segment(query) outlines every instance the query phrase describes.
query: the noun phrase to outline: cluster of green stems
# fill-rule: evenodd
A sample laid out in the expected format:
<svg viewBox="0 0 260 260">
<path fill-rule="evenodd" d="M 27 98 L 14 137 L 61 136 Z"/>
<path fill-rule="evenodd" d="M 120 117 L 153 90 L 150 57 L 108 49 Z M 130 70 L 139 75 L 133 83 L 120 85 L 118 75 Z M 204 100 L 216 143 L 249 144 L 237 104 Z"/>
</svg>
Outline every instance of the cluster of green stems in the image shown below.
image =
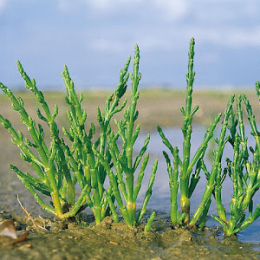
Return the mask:
<svg viewBox="0 0 260 260">
<path fill-rule="evenodd" d="M 15 130 L 9 120 L 0 115 L 0 121 L 13 137 L 12 142 L 20 148 L 22 159 L 30 163 L 33 169 L 31 174 L 22 172 L 15 165 L 10 165 L 11 169 L 15 171 L 18 177 L 32 194 L 43 209 L 61 219 L 72 218 L 87 207 L 91 208 L 97 225 L 107 216 L 111 216 L 115 222 L 119 222 L 119 211 L 129 227 L 134 227 L 140 222 L 146 211 L 146 207 L 150 198 L 157 168 L 157 160 L 155 161 L 147 191 L 143 201 L 143 205 L 138 212 L 136 208 L 136 202 L 140 189 L 145 170 L 150 156 L 146 152 L 150 137 L 148 134 L 145 142 L 138 155 L 134 157 L 133 148 L 140 131 L 140 126 L 135 124 L 138 117 L 138 112 L 136 108 L 139 95 L 138 87 L 141 76 L 139 72 L 139 47 L 135 45 L 135 56 L 133 60 L 133 73 L 128 73 L 131 57 L 127 61 L 119 75 L 119 83 L 114 92 L 106 100 L 103 112 L 97 106 L 97 121 L 100 129 L 97 134 L 95 124 L 91 122 L 89 129 L 86 129 L 87 112 L 82 109 L 81 103 L 83 99 L 82 94 L 78 97 L 66 66 L 62 74 L 67 94 L 65 99 L 70 108 L 66 113 L 70 124 L 69 129 L 63 128 L 63 138 L 55 121 L 58 114 L 58 109 L 56 105 L 52 114 L 43 94 L 36 86 L 36 81 L 27 75 L 19 61 L 17 63 L 18 69 L 25 82 L 25 87 L 33 93 L 41 107 L 37 112 L 38 118 L 47 125 L 51 141 L 49 145 L 46 141 L 44 127 L 29 116 L 25 108 L 23 99 L 14 95 L 12 91 L 0 82 L 0 86 L 3 92 L 8 96 L 12 103 L 12 108 L 20 114 L 21 121 L 27 128 L 31 139 L 24 138 L 24 134 Z M 126 107 L 127 99 L 120 101 L 126 92 L 129 75 L 132 83 L 129 107 Z M 113 116 L 123 110 L 123 117 L 120 121 L 115 120 L 117 131 L 113 133 L 111 120 Z M 153 213 L 147 223 L 145 230 L 149 231 L 156 213 Z M 46 203 L 43 195 L 51 198 L 50 204 Z M 105 181 L 108 177 L 110 186 L 105 188 Z M 80 194 L 76 197 L 77 185 L 80 189 Z M 134 173 L 139 171 L 136 183 Z"/>
<path fill-rule="evenodd" d="M 212 197 L 215 199 L 218 216 L 211 215 L 212 218 L 222 225 L 225 235 L 228 236 L 235 234 L 247 227 L 260 216 L 260 202 L 254 209 L 253 204 L 253 198 L 260 186 L 260 179 L 259 160 L 260 156 L 259 141 L 260 134 L 257 129 L 254 115 L 249 101 L 244 94 L 238 95 L 236 110 L 234 105 L 235 97 L 233 94 L 230 98 L 223 116 L 219 137 L 215 138 L 216 148 L 213 152 L 213 160 L 210 171 L 207 168 L 204 157 L 206 153 L 208 144 L 213 137 L 216 128 L 223 114 L 218 114 L 208 128 L 201 144 L 191 159 L 191 148 L 192 122 L 194 114 L 198 111 L 199 107 L 195 106 L 192 110 L 192 102 L 193 84 L 195 73 L 193 70 L 194 48 L 195 42 L 192 37 L 190 44 L 188 68 L 188 72 L 186 75 L 187 86 L 186 91 L 186 108 L 181 107 L 181 112 L 183 115 L 183 125 L 182 129 L 183 135 L 183 154 L 181 158 L 178 147 L 173 147 L 164 134 L 162 128 L 158 125 L 158 131 L 164 144 L 170 151 L 173 158 L 172 162 L 167 152 L 163 152 L 166 161 L 169 178 L 171 207 L 170 212 L 171 220 L 174 227 L 182 226 L 186 226 L 190 228 L 197 226 L 201 229 L 205 226 L 209 209 L 211 205 Z M 205 173 L 206 183 L 201 201 L 199 205 L 192 214 L 190 211 L 190 199 L 199 181 L 201 172 Z M 230 204 L 229 219 L 227 219 L 227 213 L 222 201 L 222 187 L 227 175 L 230 177 L 233 185 L 233 192 Z M 242 101 L 244 102 L 245 108 L 252 131 L 251 132 L 255 140 L 255 147 L 248 147 L 243 116 Z M 233 151 L 233 158 L 224 158 L 224 152 L 230 144 Z M 256 91 L 259 98 L 260 93 L 260 85 L 258 81 L 256 84 Z M 178 204 L 177 192 L 180 192 L 180 203 Z"/>
<path fill-rule="evenodd" d="M 49 129 L 50 144 L 46 142 L 46 134 L 43 126 L 30 117 L 25 108 L 23 99 L 14 95 L 12 91 L 0 82 L 0 87 L 12 102 L 12 108 L 20 114 L 21 121 L 27 128 L 31 139 L 25 138 L 23 133 L 15 130 L 9 120 L 0 115 L 0 121 L 13 137 L 12 142 L 20 148 L 22 159 L 29 163 L 34 171 L 30 174 L 22 172 L 15 165 L 9 165 L 32 194 L 43 209 L 61 219 L 72 218 L 87 207 L 91 208 L 97 225 L 107 216 L 111 216 L 115 222 L 119 222 L 119 212 L 129 227 L 134 227 L 139 224 L 146 212 L 147 205 L 152 194 L 152 189 L 159 160 L 154 161 L 147 189 L 141 208 L 137 210 L 136 203 L 150 155 L 146 152 L 150 138 L 148 134 L 140 151 L 134 154 L 134 146 L 140 132 L 140 125 L 135 123 L 138 118 L 137 103 L 140 94 L 138 89 L 141 76 L 139 70 L 140 52 L 136 44 L 132 73 L 128 73 L 131 57 L 127 61 L 119 75 L 119 83 L 114 92 L 106 100 L 103 111 L 97 106 L 97 114 L 98 132 L 95 125 L 92 121 L 88 130 L 86 127 L 87 113 L 82 108 L 81 104 L 83 97 L 76 94 L 73 82 L 65 65 L 62 75 L 66 90 L 66 101 L 70 108 L 67 112 L 70 128 L 63 128 L 62 136 L 55 120 L 58 114 L 58 109 L 56 105 L 52 114 L 43 94 L 36 86 L 36 81 L 27 75 L 19 61 L 17 63 L 18 69 L 25 82 L 25 87 L 34 94 L 41 108 L 37 110 L 38 117 Z M 163 151 L 167 166 L 170 190 L 170 216 L 173 227 L 185 226 L 189 228 L 197 226 L 201 229 L 205 226 L 212 199 L 216 201 L 217 215 L 210 216 L 222 225 L 225 235 L 229 236 L 243 230 L 255 221 L 260 215 L 260 203 L 255 208 L 253 198 L 260 186 L 260 172 L 259 168 L 260 148 L 260 137 L 251 105 L 244 94 L 239 95 L 236 100 L 236 108 L 234 94 L 229 100 L 224 114 L 219 113 L 208 127 L 203 140 L 193 156 L 191 156 L 192 140 L 192 124 L 194 116 L 198 110 L 198 106 L 192 107 L 193 84 L 195 76 L 193 69 L 195 40 L 191 38 L 188 63 L 186 98 L 185 107 L 180 108 L 183 118 L 183 125 L 181 129 L 183 134 L 182 156 L 179 152 L 180 148 L 173 146 L 164 134 L 161 126 L 157 128 L 164 144 L 169 150 L 171 155 Z M 191 198 L 201 177 L 201 171 L 205 174 L 206 182 L 201 201 L 195 211 L 191 212 Z M 229 219 L 222 201 L 222 186 L 228 175 L 233 185 L 233 194 L 230 202 Z M 206 167 L 205 157 L 209 143 L 215 135 L 215 130 L 222 117 L 222 122 L 219 137 L 215 138 L 216 148 L 213 152 L 213 161 L 210 170 Z M 246 111 L 255 142 L 255 147 L 248 147 L 243 114 Z M 122 100 L 126 93 L 129 77 L 131 81 L 130 101 Z M 224 152 L 227 146 L 232 146 L 233 156 L 229 158 L 224 158 Z M 149 231 L 155 215 L 154 211 L 146 223 L 145 231 Z M 257 94 L 260 100 L 260 85 L 257 81 L 256 86 Z M 116 113 L 123 116 L 118 120 L 111 121 Z M 48 205 L 45 201 L 44 196 L 50 197 L 51 201 Z M 108 177 L 109 186 L 105 189 L 105 182 Z M 81 192 L 77 195 L 77 187 L 78 185 Z M 178 194 L 181 198 L 178 204 Z M 245 107 L 243 111 L 242 102 Z"/>
</svg>

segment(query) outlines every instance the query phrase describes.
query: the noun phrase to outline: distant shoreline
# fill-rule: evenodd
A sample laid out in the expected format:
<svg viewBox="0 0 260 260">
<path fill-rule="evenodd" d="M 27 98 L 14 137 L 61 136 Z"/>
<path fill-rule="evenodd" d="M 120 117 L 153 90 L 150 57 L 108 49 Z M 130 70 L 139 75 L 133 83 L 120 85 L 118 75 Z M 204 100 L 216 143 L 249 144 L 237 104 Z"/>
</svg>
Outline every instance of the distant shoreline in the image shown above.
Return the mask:
<svg viewBox="0 0 260 260">
<path fill-rule="evenodd" d="M 181 127 L 183 120 L 182 115 L 179 108 L 185 104 L 185 90 L 161 89 L 152 88 L 152 89 L 145 88 L 140 90 L 140 97 L 138 101 L 139 118 L 137 123 L 140 123 L 142 130 L 156 131 L 157 124 L 163 127 Z M 198 104 L 200 108 L 194 118 L 194 124 L 199 124 L 208 125 L 218 113 L 224 112 L 229 98 L 233 93 L 237 96 L 242 93 L 245 93 L 251 103 L 251 104 L 256 115 L 257 122 L 260 122 L 260 109 L 259 102 L 254 89 L 248 90 L 232 90 L 220 91 L 215 89 L 213 90 L 196 90 L 196 87 L 193 92 L 193 107 Z M 82 105 L 88 114 L 88 118 L 87 122 L 94 122 L 96 125 L 96 109 L 99 105 L 102 111 L 105 101 L 109 94 L 113 93 L 113 90 L 100 90 L 92 90 L 76 91 L 83 94 L 83 100 Z M 57 120 L 63 124 L 66 119 L 66 110 L 69 108 L 64 99 L 66 91 L 53 91 L 43 91 L 47 101 L 50 105 L 50 107 L 54 107 L 54 104 L 57 104 L 59 108 L 59 116 Z M 36 111 L 38 105 L 34 96 L 29 91 L 24 88 L 22 91 L 14 91 L 15 94 L 23 98 L 26 106 L 36 117 Z M 10 102 L 6 96 L 1 93 L 0 98 L 0 114 L 4 115 L 6 114 L 13 115 L 9 118 L 13 118 L 17 113 L 11 109 Z M 126 94 L 127 99 L 129 96 L 129 90 Z M 19 124 L 19 119 L 16 123 Z"/>
</svg>

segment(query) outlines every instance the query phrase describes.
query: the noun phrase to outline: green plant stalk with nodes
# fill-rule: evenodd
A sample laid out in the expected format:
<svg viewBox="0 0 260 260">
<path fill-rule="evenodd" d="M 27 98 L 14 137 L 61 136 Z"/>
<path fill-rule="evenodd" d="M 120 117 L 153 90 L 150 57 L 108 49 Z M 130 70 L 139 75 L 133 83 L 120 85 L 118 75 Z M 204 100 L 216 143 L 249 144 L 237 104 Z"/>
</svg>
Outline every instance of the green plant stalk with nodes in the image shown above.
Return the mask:
<svg viewBox="0 0 260 260">
<path fill-rule="evenodd" d="M 93 123 L 88 134 L 86 133 L 85 128 L 86 114 L 82 109 L 80 104 L 82 100 L 78 100 L 74 88 L 74 84 L 70 78 L 66 66 L 64 70 L 63 76 L 67 93 L 66 101 L 71 107 L 71 111 L 67 113 L 70 123 L 70 130 L 63 129 L 64 133 L 72 142 L 71 155 L 75 155 L 76 161 L 71 157 L 71 165 L 81 189 L 88 184 L 90 192 L 92 189 L 92 196 L 88 194 L 87 201 L 88 205 L 92 210 L 95 216 L 96 224 L 99 224 L 105 217 L 109 210 L 111 211 L 113 219 L 118 222 L 118 216 L 115 207 L 113 203 L 110 204 L 110 208 L 108 210 L 108 201 L 112 200 L 112 189 L 105 190 L 103 186 L 106 178 L 106 171 L 100 162 L 95 156 L 92 150 L 92 146 L 94 145 L 101 155 L 107 162 L 111 163 L 111 157 L 107 147 L 107 136 L 111 130 L 110 121 L 113 115 L 121 111 L 126 106 L 126 99 L 119 107 L 119 102 L 121 98 L 125 93 L 127 88 L 126 84 L 129 77 L 128 70 L 130 59 L 129 57 L 123 69 L 120 72 L 120 81 L 114 93 L 109 96 L 106 101 L 103 113 L 98 106 L 97 111 L 97 120 L 100 126 L 100 134 L 98 139 L 94 144 L 91 140 L 95 131 Z"/>
<path fill-rule="evenodd" d="M 13 143 L 17 145 L 20 149 L 22 158 L 30 163 L 38 175 L 38 179 L 26 173 L 25 174 L 19 171 L 17 167 L 11 165 L 11 168 L 17 173 L 19 178 L 23 181 L 26 186 L 32 193 L 36 199 L 42 206 L 45 210 L 54 214 L 63 219 L 63 214 L 62 205 L 65 201 L 64 194 L 59 191 L 62 190 L 62 182 L 64 177 L 66 180 L 66 185 L 69 191 L 68 201 L 71 205 L 75 206 L 75 192 L 71 176 L 67 169 L 64 169 L 62 179 L 58 172 L 58 167 L 62 167 L 62 163 L 61 158 L 65 156 L 60 147 L 61 141 L 59 137 L 59 132 L 56 124 L 54 120 L 58 113 L 58 109 L 56 106 L 52 116 L 42 93 L 36 88 L 36 83 L 34 79 L 31 80 L 24 71 L 19 61 L 17 64 L 20 72 L 25 81 L 25 86 L 32 91 L 41 105 L 46 115 L 45 119 L 50 129 L 50 134 L 53 139 L 49 149 L 44 141 L 44 136 L 43 127 L 39 124 L 37 129 L 35 122 L 27 113 L 24 107 L 24 102 L 20 97 L 16 98 L 10 90 L 2 84 L 0 86 L 4 93 L 9 97 L 12 102 L 12 108 L 20 113 L 22 123 L 27 126 L 27 127 L 32 139 L 32 141 L 26 138 L 25 141 L 23 135 L 20 131 L 16 132 L 9 121 L 5 119 L 1 116 L 0 119 L 4 127 L 7 128 L 13 137 Z M 35 189 L 52 198 L 53 206 L 46 205 L 36 192 Z M 76 207 L 80 207 L 83 200 L 84 193 Z M 40 156 L 38 158 L 32 151 L 34 147 Z M 38 116 L 42 119 L 44 118 L 38 109 Z M 58 159 L 56 166 L 55 159 Z"/>
<path fill-rule="evenodd" d="M 259 148 L 258 143 L 259 133 L 257 130 L 255 119 L 251 106 L 245 95 L 239 95 L 237 99 L 237 120 L 234 113 L 230 113 L 230 127 L 231 137 L 229 141 L 233 147 L 233 161 L 227 158 L 227 166 L 225 170 L 229 175 L 233 184 L 233 192 L 230 204 L 230 217 L 227 221 L 225 208 L 223 207 L 221 197 L 221 183 L 217 182 L 215 189 L 215 197 L 217 206 L 218 216 L 212 215 L 211 217 L 222 225 L 225 235 L 229 236 L 238 232 L 244 229 L 250 225 L 260 216 L 260 205 L 258 203 L 253 213 L 253 197 L 260 187 L 259 164 L 259 153 L 258 155 Z M 249 149 L 252 153 L 253 157 L 251 162 L 248 151 L 247 138 L 245 135 L 245 131 L 242 106 L 241 103 L 243 99 L 245 105 L 252 131 L 251 132 L 256 141 L 255 150 L 251 146 Z M 256 84 L 257 93 L 259 93 L 259 83 Z M 246 219 L 246 210 L 248 210 L 248 216 Z"/>
<path fill-rule="evenodd" d="M 71 142 L 71 148 L 65 142 L 59 135 L 59 131 L 55 119 L 58 114 L 58 108 L 56 105 L 52 115 L 42 92 L 36 87 L 36 81 L 28 77 L 19 61 L 17 63 L 18 69 L 25 82 L 25 87 L 30 90 L 35 95 L 45 114 L 44 116 L 39 108 L 37 111 L 38 118 L 47 124 L 50 132 L 51 142 L 49 148 L 45 141 L 45 136 L 42 125 L 36 126 L 35 120 L 28 115 L 21 97 L 16 98 L 10 89 L 9 89 L 1 83 L 0 87 L 12 102 L 12 108 L 20 114 L 22 123 L 27 127 L 32 140 L 25 138 L 21 132 L 14 129 L 9 121 L 0 116 L 0 120 L 3 125 L 11 134 L 13 138 L 12 142 L 20 148 L 22 159 L 30 163 L 38 177 L 20 171 L 16 166 L 10 165 L 11 169 L 15 171 L 20 179 L 42 207 L 45 210 L 62 219 L 66 219 L 74 216 L 79 212 L 88 206 L 92 209 L 97 224 L 101 222 L 108 210 L 111 211 L 113 219 L 118 221 L 118 217 L 113 203 L 108 207 L 108 201 L 113 201 L 111 188 L 106 191 L 103 186 L 106 176 L 106 171 L 100 162 L 95 156 L 92 150 L 93 144 L 99 152 L 101 156 L 110 163 L 111 157 L 107 147 L 107 142 L 106 138 L 110 130 L 110 121 L 113 115 L 121 111 L 126 104 L 126 100 L 119 106 L 119 101 L 126 91 L 126 83 L 129 76 L 127 72 L 130 61 L 130 57 L 120 73 L 120 82 L 114 93 L 107 98 L 104 112 L 97 108 L 97 118 L 100 125 L 101 131 L 100 135 L 96 142 L 92 143 L 92 137 L 96 131 L 93 122 L 87 134 L 84 125 L 87 118 L 87 113 L 81 109 L 82 96 L 78 98 L 74 89 L 74 84 L 69 75 L 68 69 L 64 65 L 64 70 L 62 74 L 67 92 L 66 102 L 70 105 L 71 110 L 68 114 L 68 118 L 70 122 L 70 130 L 63 129 L 65 134 Z M 51 197 L 51 204 L 47 205 L 37 191 L 47 196 Z M 75 189 L 76 183 L 79 183 L 81 190 L 79 197 L 76 200 Z M 38 156 L 34 155 L 36 149 Z"/>
<path fill-rule="evenodd" d="M 161 126 L 157 128 L 163 142 L 170 151 L 173 157 L 173 167 L 168 154 L 164 151 L 163 153 L 166 160 L 171 194 L 170 198 L 171 202 L 171 208 L 170 213 L 173 226 L 177 227 L 177 226 L 190 223 L 190 198 L 201 176 L 199 176 L 202 165 L 203 158 L 209 141 L 212 137 L 215 128 L 220 119 L 221 114 L 218 115 L 208 128 L 203 141 L 201 145 L 196 152 L 193 158 L 191 158 L 191 146 L 192 122 L 194 114 L 198 111 L 199 107 L 195 106 L 192 110 L 192 101 L 193 85 L 195 74 L 193 70 L 194 47 L 195 43 L 194 39 L 192 37 L 190 44 L 188 68 L 188 72 L 186 75 L 187 86 L 186 91 L 186 108 L 181 108 L 184 120 L 182 130 L 184 139 L 183 144 L 183 159 L 182 161 L 179 155 L 179 150 L 177 147 L 173 147 L 162 131 Z M 180 204 L 182 212 L 178 213 L 177 193 L 178 195 L 179 186 L 181 195 Z M 194 166 L 196 170 L 192 175 L 192 173 Z"/>
<path fill-rule="evenodd" d="M 141 186 L 141 184 L 149 158 L 149 154 L 144 155 L 147 149 L 150 137 L 149 133 L 145 140 L 144 144 L 136 158 L 133 157 L 133 151 L 134 145 L 138 137 L 140 130 L 140 125 L 135 126 L 135 122 L 138 117 L 138 112 L 136 108 L 139 95 L 138 87 L 141 76 L 139 72 L 139 60 L 140 58 L 138 45 L 135 45 L 135 54 L 133 62 L 133 73 L 130 74 L 132 85 L 130 96 L 130 104 L 128 108 L 124 110 L 124 119 L 119 121 L 115 120 L 115 123 L 117 127 L 117 133 L 111 132 L 108 137 L 108 143 L 109 151 L 111 155 L 114 167 L 114 171 L 109 165 L 109 164 L 94 147 L 93 151 L 102 163 L 107 172 L 113 192 L 113 194 L 118 204 L 121 213 L 126 223 L 129 227 L 133 227 L 140 222 L 146 211 L 146 207 L 152 193 L 152 188 L 157 168 L 158 161 L 155 160 L 144 200 L 142 206 L 137 215 L 136 212 L 136 202 Z M 136 185 L 134 185 L 134 175 L 137 170 L 140 164 Z M 150 229 L 151 221 L 148 221 L 148 226 L 146 227 L 146 231 Z M 118 140 L 120 138 L 122 142 L 122 147 L 119 147 Z M 154 219 L 154 214 L 150 217 Z"/>
<path fill-rule="evenodd" d="M 234 100 L 234 96 L 231 96 L 228 102 L 227 109 L 225 110 L 219 139 L 216 140 L 217 144 L 217 149 L 213 151 L 213 161 L 211 171 L 211 173 L 209 173 L 204 162 L 202 162 L 202 169 L 206 175 L 207 183 L 203 194 L 201 203 L 197 208 L 191 220 L 190 219 L 189 227 L 193 227 L 198 220 L 198 225 L 201 230 L 206 222 L 207 213 L 211 204 L 211 196 L 214 190 L 221 191 L 221 185 L 226 175 L 220 176 L 222 170 L 221 163 L 225 146 L 229 139 L 229 136 L 226 136 L 227 129 L 228 125 L 228 121 L 231 111 Z M 220 185 L 216 187 L 217 183 Z M 217 209 L 219 206 L 217 204 Z"/>
<path fill-rule="evenodd" d="M 170 197 L 171 203 L 170 213 L 173 226 L 177 227 L 184 224 L 191 228 L 197 224 L 200 229 L 202 229 L 207 219 L 207 215 L 211 202 L 211 194 L 215 198 L 218 216 L 212 216 L 212 218 L 219 222 L 223 227 L 225 235 L 229 236 L 242 230 L 248 226 L 260 216 L 260 204 L 258 204 L 253 212 L 253 197 L 260 186 L 260 172 L 259 168 L 260 148 L 260 137 L 251 106 L 245 95 L 240 95 L 237 100 L 237 120 L 233 111 L 234 95 L 231 97 L 225 110 L 219 139 L 216 139 L 217 144 L 217 148 L 213 153 L 213 164 L 210 172 L 208 171 L 203 158 L 207 147 L 208 141 L 212 138 L 213 132 L 220 118 L 220 113 L 215 119 L 208 129 L 201 147 L 197 151 L 192 159 L 190 157 L 192 122 L 193 116 L 198 109 L 197 105 L 192 111 L 192 86 L 195 74 L 193 71 L 194 41 L 192 38 L 190 45 L 186 95 L 186 109 L 180 108 L 184 118 L 182 130 L 184 138 L 183 147 L 183 161 L 179 155 L 179 148 L 173 147 L 163 133 L 162 129 L 158 126 L 158 130 L 163 142 L 170 151 L 173 157 L 173 166 L 167 153 L 163 152 L 167 165 L 171 195 Z M 207 181 L 201 202 L 190 220 L 190 198 L 199 180 L 199 174 L 201 170 L 205 173 Z M 233 183 L 233 191 L 232 200 L 230 204 L 230 218 L 227 222 L 226 211 L 222 203 L 222 185 L 228 173 Z M 245 105 L 252 131 L 251 132 L 256 141 L 255 148 L 250 147 L 253 157 L 252 162 L 250 159 L 247 144 L 247 138 L 245 134 L 242 109 L 241 104 L 242 99 Z M 234 152 L 233 161 L 227 158 L 228 166 L 222 170 L 223 156 L 224 149 L 229 142 L 232 146 Z M 177 196 L 179 189 L 179 185 L 181 197 L 180 204 L 182 212 L 178 212 Z M 257 81 L 256 88 L 258 98 L 260 95 L 260 85 Z M 196 164 L 195 171 L 191 177 L 191 172 Z M 230 135 L 226 135 L 228 127 L 230 130 Z M 246 218 L 245 212 L 248 208 L 248 217 Z"/>
</svg>

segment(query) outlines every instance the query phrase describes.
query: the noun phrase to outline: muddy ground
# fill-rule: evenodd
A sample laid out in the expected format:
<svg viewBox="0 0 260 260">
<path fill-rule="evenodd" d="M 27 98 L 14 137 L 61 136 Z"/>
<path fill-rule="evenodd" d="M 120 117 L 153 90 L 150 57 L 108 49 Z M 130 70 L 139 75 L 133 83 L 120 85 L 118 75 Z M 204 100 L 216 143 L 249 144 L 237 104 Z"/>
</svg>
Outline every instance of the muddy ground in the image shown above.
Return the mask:
<svg viewBox="0 0 260 260">
<path fill-rule="evenodd" d="M 128 260 L 143 259 L 163 260 L 170 259 L 210 259 L 214 260 L 225 259 L 259 259 L 260 252 L 255 249 L 258 245 L 240 242 L 234 237 L 223 239 L 220 228 L 211 229 L 206 227 L 202 232 L 196 229 L 190 230 L 180 228 L 176 230 L 172 229 L 168 214 L 159 214 L 153 224 L 151 232 L 145 232 L 143 223 L 134 229 L 128 228 L 123 222 L 115 223 L 108 217 L 98 226 L 82 220 L 78 223 L 72 222 L 67 223 L 40 218 L 36 219 L 29 219 L 25 217 L 17 216 L 9 216 L 2 213 L 2 219 L 12 217 L 20 234 L 30 231 L 26 241 L 11 245 L 13 240 L 5 237 L 0 237 L 0 251 L 1 259 L 5 260 L 14 259 L 37 259 L 41 260 L 50 259 L 60 260 L 101 259 L 124 259 Z"/>
<path fill-rule="evenodd" d="M 82 221 L 76 225 L 72 223 L 62 223 L 50 220 L 51 216 L 41 210 L 22 183 L 18 181 L 16 176 L 7 165 L 11 163 L 17 165 L 24 171 L 30 171 L 29 167 L 20 158 L 18 149 L 10 141 L 10 134 L 1 125 L 0 130 L 0 180 L 0 208 L 2 220 L 10 218 L 15 220 L 19 235 L 29 229 L 29 235 L 26 241 L 11 246 L 7 238 L 0 238 L 0 251 L 1 259 L 125 259 L 215 259 L 260 259 L 260 245 L 239 242 L 235 237 L 228 239 L 223 239 L 221 230 L 217 227 L 212 229 L 206 229 L 202 232 L 195 230 L 172 229 L 169 220 L 169 215 L 159 213 L 150 233 L 144 233 L 142 224 L 138 229 L 131 230 L 122 223 L 112 223 L 110 219 L 98 226 L 94 226 L 88 216 L 84 215 Z M 156 131 L 157 124 L 163 127 L 181 126 L 182 118 L 179 108 L 185 104 L 185 93 L 177 91 L 161 91 L 156 90 L 150 91 L 144 90 L 141 94 L 138 107 L 140 113 L 139 120 L 143 132 Z M 205 92 L 195 92 L 193 101 L 201 107 L 194 119 L 194 124 L 208 124 L 217 113 L 224 111 L 228 99 L 231 93 Z M 85 92 L 83 106 L 88 114 L 88 122 L 96 122 L 95 113 L 97 105 L 103 108 L 106 92 Z M 63 99 L 64 93 L 45 93 L 51 109 L 55 103 L 59 106 L 59 114 L 57 121 L 59 125 L 67 125 L 66 114 L 67 106 Z M 0 95 L 0 114 L 9 119 L 15 128 L 27 132 L 21 124 L 18 115 L 11 109 L 9 100 Z M 38 106 L 33 97 L 26 92 L 19 93 L 24 99 L 26 107 L 32 117 L 36 118 L 35 110 Z M 17 200 L 17 193 L 20 200 L 33 217 L 43 217 L 33 221 L 27 218 Z M 246 94 L 252 103 L 254 111 L 258 111 L 258 99 L 253 92 Z"/>
</svg>

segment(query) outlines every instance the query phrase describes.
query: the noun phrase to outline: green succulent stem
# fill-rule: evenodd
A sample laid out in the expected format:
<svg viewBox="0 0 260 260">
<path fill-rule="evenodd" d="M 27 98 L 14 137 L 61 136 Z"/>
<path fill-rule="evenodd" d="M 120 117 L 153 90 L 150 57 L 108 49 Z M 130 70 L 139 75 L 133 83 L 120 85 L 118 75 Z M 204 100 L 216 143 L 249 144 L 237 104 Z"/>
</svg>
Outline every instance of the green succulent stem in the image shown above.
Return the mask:
<svg viewBox="0 0 260 260">
<path fill-rule="evenodd" d="M 204 196 L 201 203 L 200 209 L 197 210 L 194 216 L 190 220 L 190 199 L 197 185 L 200 178 L 199 174 L 202 168 L 204 155 L 205 155 L 209 141 L 212 139 L 214 131 L 220 119 L 221 114 L 218 114 L 214 120 L 209 126 L 205 135 L 202 143 L 195 153 L 195 155 L 191 158 L 191 147 L 192 125 L 193 117 L 200 107 L 196 106 L 192 109 L 192 103 L 193 85 L 195 74 L 193 70 L 194 53 L 194 48 L 195 42 L 193 37 L 190 42 L 188 65 L 188 71 L 186 75 L 186 80 L 187 84 L 186 91 L 186 99 L 185 110 L 182 106 L 180 110 L 181 110 L 183 117 L 183 124 L 182 128 L 183 138 L 183 154 L 181 159 L 178 153 L 178 148 L 171 145 L 169 141 L 165 136 L 161 128 L 158 125 L 157 129 L 161 137 L 163 142 L 170 151 L 173 157 L 173 166 L 167 153 L 163 152 L 167 165 L 167 169 L 169 176 L 169 181 L 171 193 L 171 208 L 170 210 L 172 223 L 174 227 L 178 227 L 180 225 L 194 225 L 198 222 L 200 218 L 203 219 L 200 223 L 205 222 L 205 217 L 210 205 L 210 197 L 214 187 L 210 184 L 206 187 Z M 177 195 L 180 188 L 180 202 L 181 214 L 178 211 Z M 195 172 L 193 172 L 195 167 Z"/>
<path fill-rule="evenodd" d="M 132 228 L 136 226 L 140 222 L 146 211 L 146 207 L 152 194 L 152 188 L 157 168 L 158 161 L 156 160 L 153 167 L 149 183 L 141 209 L 137 213 L 136 202 L 141 186 L 145 170 L 147 166 L 149 158 L 149 154 L 145 154 L 151 136 L 148 134 L 141 149 L 136 157 L 134 159 L 133 152 L 134 145 L 138 137 L 140 130 L 140 126 L 135 124 L 138 117 L 137 104 L 139 97 L 139 92 L 138 88 L 141 77 L 139 70 L 139 59 L 140 61 L 139 47 L 135 44 L 135 53 L 133 61 L 133 71 L 130 75 L 132 86 L 130 93 L 130 98 L 129 107 L 124 109 L 124 119 L 119 121 L 115 120 L 115 122 L 117 129 L 117 133 L 112 132 L 107 136 L 109 149 L 114 167 L 114 171 L 110 168 L 108 161 L 102 159 L 102 153 L 95 151 L 93 146 L 93 151 L 108 172 L 109 181 L 112 188 L 114 197 L 117 202 L 120 211 L 127 225 Z M 140 164 L 140 167 L 137 178 L 136 185 L 134 175 Z M 118 141 L 119 137 L 122 142 L 122 146 L 120 148 Z"/>
</svg>

